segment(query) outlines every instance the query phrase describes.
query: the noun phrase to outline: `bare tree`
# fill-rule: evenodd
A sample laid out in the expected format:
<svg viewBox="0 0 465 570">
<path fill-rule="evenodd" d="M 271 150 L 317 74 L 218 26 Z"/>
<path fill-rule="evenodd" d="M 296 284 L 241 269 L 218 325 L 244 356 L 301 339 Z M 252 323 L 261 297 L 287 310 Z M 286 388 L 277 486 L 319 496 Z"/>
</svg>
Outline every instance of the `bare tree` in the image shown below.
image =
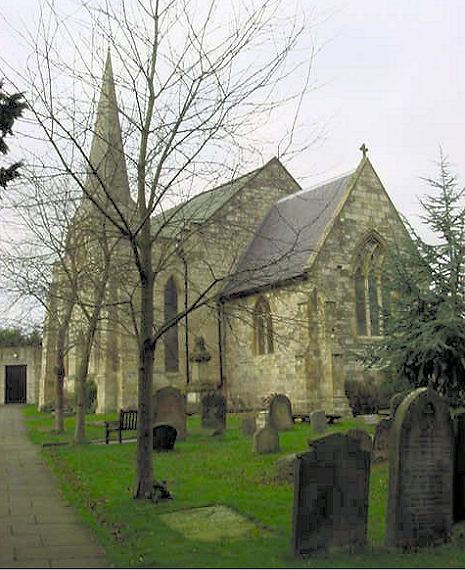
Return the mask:
<svg viewBox="0 0 465 570">
<path fill-rule="evenodd" d="M 96 11 L 88 11 L 95 43 L 101 37 L 108 42 L 119 71 L 117 82 L 122 92 L 123 143 L 112 130 L 103 132 L 97 123 L 94 130 L 80 100 L 88 89 L 96 91 L 91 58 L 76 58 L 74 68 L 59 59 L 63 38 L 69 43 L 75 42 L 74 29 L 54 11 L 52 2 L 43 14 L 35 46 L 35 65 L 30 67 L 27 88 L 35 120 L 58 159 L 46 172 L 63 171 L 81 188 L 92 207 L 101 214 L 127 244 L 138 279 L 138 298 L 133 313 L 139 348 L 138 398 L 139 424 L 137 451 L 137 480 L 134 497 L 151 499 L 153 491 L 152 438 L 152 393 L 155 349 L 163 334 L 190 312 L 213 299 L 224 276 L 212 271 L 207 285 L 169 322 L 154 322 L 154 286 L 164 264 L 186 246 L 185 231 L 168 243 L 163 234 L 177 212 L 166 208 L 186 197 L 186 189 L 195 190 L 197 182 L 236 171 L 238 162 L 259 154 L 259 143 L 254 140 L 255 131 L 272 116 L 273 111 L 285 102 L 293 103 L 295 113 L 300 108 L 310 75 L 305 71 L 303 84 L 290 95 L 283 82 L 300 69 L 303 60 L 293 60 L 306 24 L 294 15 L 289 16 L 289 7 L 278 0 L 262 0 L 258 2 L 192 2 L 188 0 L 122 1 L 119 11 L 108 1 L 100 2 Z M 108 176 L 109 153 L 116 159 L 112 167 L 124 178 L 123 165 L 127 164 L 130 196 L 115 196 L 114 179 Z M 115 104 L 112 64 L 108 56 L 102 93 Z M 96 151 L 89 153 L 89 135 L 95 140 L 107 138 L 106 160 L 95 161 Z M 63 98 L 62 81 L 68 81 L 72 98 Z M 304 69 L 310 68 L 313 52 L 309 50 Z M 290 127 L 285 136 L 293 143 Z M 290 125 L 296 122 L 292 115 Z"/>
</svg>

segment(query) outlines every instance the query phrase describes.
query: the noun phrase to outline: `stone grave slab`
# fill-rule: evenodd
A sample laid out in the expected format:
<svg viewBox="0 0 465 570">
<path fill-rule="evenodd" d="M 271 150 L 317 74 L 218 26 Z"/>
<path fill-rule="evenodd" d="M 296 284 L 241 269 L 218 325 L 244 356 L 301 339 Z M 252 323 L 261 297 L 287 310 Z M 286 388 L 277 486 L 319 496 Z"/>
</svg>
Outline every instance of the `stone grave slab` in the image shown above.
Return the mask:
<svg viewBox="0 0 465 570">
<path fill-rule="evenodd" d="M 214 430 L 215 434 L 224 432 L 226 425 L 226 400 L 223 394 L 217 391 L 211 391 L 203 395 L 201 402 L 201 424 L 203 428 Z"/>
<path fill-rule="evenodd" d="M 178 511 L 160 515 L 160 519 L 172 529 L 182 534 L 189 540 L 207 542 L 218 542 L 224 540 L 241 540 L 252 535 L 263 534 L 270 534 L 270 531 L 258 525 L 253 521 L 247 518 L 226 506 L 220 505 L 214 505 Z"/>
<path fill-rule="evenodd" d="M 176 388 L 167 386 L 156 391 L 153 401 L 153 421 L 154 425 L 161 424 L 166 424 L 174 427 L 177 432 L 177 440 L 185 440 L 187 431 L 187 418 L 186 397 Z"/>
<path fill-rule="evenodd" d="M 294 556 L 307 556 L 314 552 L 334 546 L 353 545 L 362 545 L 366 544 L 368 507 L 368 487 L 370 464 L 370 453 L 362 448 L 358 439 L 337 432 L 313 441 L 309 452 L 297 455 L 294 491 L 294 501 L 292 525 L 292 551 Z"/>
<path fill-rule="evenodd" d="M 266 426 L 266 427 L 258 429 L 253 436 L 253 451 L 258 454 L 271 453 L 275 453 L 280 450 L 279 441 L 279 433 L 274 427 L 270 426 Z"/>
<path fill-rule="evenodd" d="M 247 436 L 252 436 L 255 432 L 257 428 L 257 424 L 256 417 L 253 415 L 249 415 L 242 419 L 242 433 Z"/>
<path fill-rule="evenodd" d="M 314 431 L 318 433 L 323 433 L 326 429 L 327 421 L 325 412 L 322 410 L 315 410 L 310 415 L 310 419 L 311 425 Z"/>
<path fill-rule="evenodd" d="M 272 397 L 269 406 L 269 420 L 271 425 L 279 431 L 283 431 L 292 429 L 293 425 L 292 410 L 291 403 L 288 397 L 283 394 L 277 394 Z"/>
<path fill-rule="evenodd" d="M 386 529 L 386 545 L 412 549 L 431 545 L 448 540 L 452 529 L 453 509 L 453 473 L 454 441 L 453 428 L 448 405 L 434 390 L 426 388 L 419 388 L 408 395 L 397 409 L 392 430 Z"/>
<path fill-rule="evenodd" d="M 372 454 L 373 440 L 369 433 L 362 429 L 357 429 L 356 428 L 347 430 L 346 435 L 355 439 L 359 442 L 362 449 Z"/>
<path fill-rule="evenodd" d="M 377 463 L 387 461 L 389 460 L 391 431 L 393 423 L 392 417 L 388 418 L 384 418 L 380 420 L 375 429 L 373 444 L 372 462 Z"/>
</svg>

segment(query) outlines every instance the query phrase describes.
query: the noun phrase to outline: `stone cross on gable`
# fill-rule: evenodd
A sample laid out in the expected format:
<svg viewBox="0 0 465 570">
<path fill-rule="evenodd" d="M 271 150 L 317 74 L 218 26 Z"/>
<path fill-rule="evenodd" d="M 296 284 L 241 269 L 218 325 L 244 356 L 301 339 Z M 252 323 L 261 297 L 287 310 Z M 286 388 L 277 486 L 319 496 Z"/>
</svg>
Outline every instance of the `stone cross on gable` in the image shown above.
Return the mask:
<svg viewBox="0 0 465 570">
<path fill-rule="evenodd" d="M 368 150 L 368 147 L 363 143 L 360 148 L 359 150 L 361 150 L 363 155 L 363 158 L 366 158 Z"/>
</svg>

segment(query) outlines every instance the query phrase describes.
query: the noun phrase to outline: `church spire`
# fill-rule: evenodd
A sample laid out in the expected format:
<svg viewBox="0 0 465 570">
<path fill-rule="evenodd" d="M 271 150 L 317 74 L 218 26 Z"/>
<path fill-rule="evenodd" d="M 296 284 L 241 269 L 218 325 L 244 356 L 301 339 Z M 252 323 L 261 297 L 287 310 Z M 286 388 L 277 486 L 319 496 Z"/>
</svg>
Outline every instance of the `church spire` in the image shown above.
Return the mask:
<svg viewBox="0 0 465 570">
<path fill-rule="evenodd" d="M 108 49 L 97 111 L 93 137 L 89 159 L 92 170 L 88 177 L 87 184 L 89 192 L 99 195 L 105 200 L 105 195 L 110 194 L 112 200 L 120 204 L 128 204 L 130 199 L 128 179 L 121 132 L 115 86 L 113 74 L 110 50 Z M 105 192 L 102 186 L 101 181 L 105 186 Z"/>
</svg>

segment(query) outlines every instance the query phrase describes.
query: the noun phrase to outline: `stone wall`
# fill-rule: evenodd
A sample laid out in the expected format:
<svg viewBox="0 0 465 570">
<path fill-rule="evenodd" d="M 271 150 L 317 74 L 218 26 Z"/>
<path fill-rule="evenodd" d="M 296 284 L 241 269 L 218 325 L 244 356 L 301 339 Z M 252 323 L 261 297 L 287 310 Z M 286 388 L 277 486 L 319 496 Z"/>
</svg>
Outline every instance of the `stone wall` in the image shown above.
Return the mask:
<svg viewBox="0 0 465 570">
<path fill-rule="evenodd" d="M 26 365 L 26 398 L 28 404 L 34 404 L 38 403 L 39 393 L 39 381 L 40 377 L 42 348 L 39 346 L 19 346 L 17 347 L 10 347 L 0 348 L 0 404 L 5 404 L 5 394 L 6 366 Z"/>
</svg>

